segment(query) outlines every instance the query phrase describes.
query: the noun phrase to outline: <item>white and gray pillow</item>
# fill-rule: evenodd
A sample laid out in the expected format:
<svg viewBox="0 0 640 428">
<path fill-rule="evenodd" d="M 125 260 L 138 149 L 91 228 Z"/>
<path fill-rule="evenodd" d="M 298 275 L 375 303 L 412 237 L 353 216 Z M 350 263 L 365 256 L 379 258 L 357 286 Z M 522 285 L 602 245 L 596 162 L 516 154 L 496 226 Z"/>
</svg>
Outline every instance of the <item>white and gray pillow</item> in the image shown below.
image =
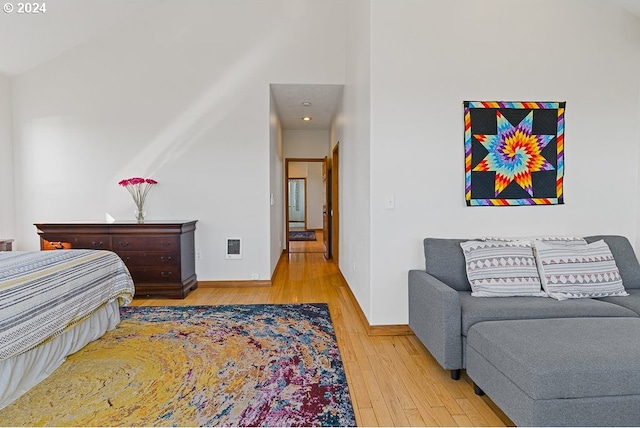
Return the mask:
<svg viewBox="0 0 640 428">
<path fill-rule="evenodd" d="M 542 291 L 541 284 L 531 241 L 525 240 L 523 241 L 467 241 L 460 244 L 464 253 L 467 276 L 472 289 L 472 296 L 481 297 L 495 297 L 528 296 L 545 297 L 546 293 Z"/>
<path fill-rule="evenodd" d="M 532 242 L 539 241 L 550 243 L 554 243 L 568 245 L 584 245 L 588 244 L 586 240 L 582 237 L 568 236 L 540 235 L 542 236 L 529 236 L 516 238 L 510 237 L 484 237 L 479 240 L 486 241 L 523 241 L 527 240 Z"/>
<path fill-rule="evenodd" d="M 586 245 L 572 246 L 554 244 L 540 241 L 535 242 L 535 253 L 542 286 L 549 296 L 561 300 L 572 298 L 618 296 L 624 296 L 628 295 L 624 288 L 615 260 L 608 246 L 603 239 Z"/>
</svg>

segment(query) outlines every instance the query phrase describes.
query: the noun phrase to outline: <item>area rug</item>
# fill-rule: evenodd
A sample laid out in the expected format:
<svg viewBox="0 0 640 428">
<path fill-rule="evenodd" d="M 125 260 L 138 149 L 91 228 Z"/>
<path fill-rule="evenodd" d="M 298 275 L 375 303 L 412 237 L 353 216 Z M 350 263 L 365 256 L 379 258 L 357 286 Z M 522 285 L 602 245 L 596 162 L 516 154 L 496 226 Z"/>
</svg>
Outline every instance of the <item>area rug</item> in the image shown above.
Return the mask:
<svg viewBox="0 0 640 428">
<path fill-rule="evenodd" d="M 290 304 L 286 305 L 241 305 L 164 307 L 126 307 L 121 310 L 123 320 L 117 328 L 73 355 L 48 378 L 0 412 L 0 425 L 7 426 L 355 426 L 355 420 L 345 375 L 327 305 L 323 304 Z"/>
<path fill-rule="evenodd" d="M 290 231 L 289 234 L 289 240 L 292 241 L 316 241 L 316 236 L 314 231 Z"/>
</svg>

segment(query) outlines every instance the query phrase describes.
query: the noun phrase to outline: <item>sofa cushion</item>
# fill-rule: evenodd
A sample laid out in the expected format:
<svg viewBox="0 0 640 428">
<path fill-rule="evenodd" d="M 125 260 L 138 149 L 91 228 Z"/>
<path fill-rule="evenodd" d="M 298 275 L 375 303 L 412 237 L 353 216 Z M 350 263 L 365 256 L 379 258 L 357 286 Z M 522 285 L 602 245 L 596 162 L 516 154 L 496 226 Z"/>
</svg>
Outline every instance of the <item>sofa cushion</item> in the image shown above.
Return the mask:
<svg viewBox="0 0 640 428">
<path fill-rule="evenodd" d="M 593 299 L 572 299 L 563 301 L 547 298 L 525 297 L 512 297 L 501 299 L 483 299 L 471 296 L 471 292 L 459 292 L 460 299 L 462 324 L 460 329 L 465 337 L 470 327 L 481 321 L 557 318 L 593 317 L 639 317 L 638 313 L 630 309 L 605 301 Z"/>
<path fill-rule="evenodd" d="M 466 270 L 468 279 L 472 289 L 472 297 L 491 297 L 532 296 L 545 297 L 546 295 L 542 290 L 531 241 L 468 241 L 460 244 L 466 261 Z"/>
<path fill-rule="evenodd" d="M 618 296 L 598 298 L 597 300 L 618 305 L 622 307 L 627 308 L 635 312 L 640 315 L 640 289 L 628 289 L 627 291 L 629 295 L 627 296 Z"/>
<path fill-rule="evenodd" d="M 585 237 L 586 241 L 590 243 L 603 239 L 608 245 L 613 255 L 621 276 L 625 289 L 640 289 L 640 264 L 629 241 L 626 237 L 615 235 L 598 235 Z"/>
<path fill-rule="evenodd" d="M 630 395 L 640 395 L 640 318 L 582 318 L 505 321 L 476 324 L 469 332 L 467 346 L 475 351 L 531 398 L 541 400 Z"/>
<path fill-rule="evenodd" d="M 465 260 L 460 243 L 467 241 L 469 239 L 454 239 L 432 238 L 426 238 L 423 242 L 424 246 L 425 262 L 426 272 L 454 289 L 459 291 L 472 290 L 468 281 L 465 268 Z"/>
<path fill-rule="evenodd" d="M 616 296 L 627 296 L 613 256 L 608 246 L 604 240 L 600 240 L 587 245 L 577 246 L 570 246 L 540 242 L 535 242 L 537 264 L 543 287 L 549 296 L 561 300 L 575 298 Z"/>
</svg>

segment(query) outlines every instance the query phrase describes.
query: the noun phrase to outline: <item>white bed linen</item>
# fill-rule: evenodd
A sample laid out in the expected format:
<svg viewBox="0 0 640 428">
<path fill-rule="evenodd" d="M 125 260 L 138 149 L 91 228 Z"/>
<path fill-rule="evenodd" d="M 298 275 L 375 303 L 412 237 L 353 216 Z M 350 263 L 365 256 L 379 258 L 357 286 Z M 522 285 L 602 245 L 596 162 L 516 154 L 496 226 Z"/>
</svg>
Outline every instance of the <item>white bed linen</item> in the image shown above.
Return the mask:
<svg viewBox="0 0 640 428">
<path fill-rule="evenodd" d="M 66 360 L 67 356 L 76 352 L 89 343 L 103 336 L 105 332 L 114 329 L 120 320 L 119 307 L 119 302 L 114 300 L 92 314 L 89 318 L 51 340 L 39 346 L 21 354 L 4 360 L 0 360 L 0 409 L 4 408 L 47 377 Z"/>
<path fill-rule="evenodd" d="M 50 340 L 88 317 L 107 302 L 118 299 L 123 306 L 130 302 L 135 290 L 130 274 L 123 261 L 115 253 L 108 251 L 84 250 L 69 250 L 29 252 L 28 251 L 0 252 L 0 359 L 4 360 L 20 354 Z"/>
</svg>

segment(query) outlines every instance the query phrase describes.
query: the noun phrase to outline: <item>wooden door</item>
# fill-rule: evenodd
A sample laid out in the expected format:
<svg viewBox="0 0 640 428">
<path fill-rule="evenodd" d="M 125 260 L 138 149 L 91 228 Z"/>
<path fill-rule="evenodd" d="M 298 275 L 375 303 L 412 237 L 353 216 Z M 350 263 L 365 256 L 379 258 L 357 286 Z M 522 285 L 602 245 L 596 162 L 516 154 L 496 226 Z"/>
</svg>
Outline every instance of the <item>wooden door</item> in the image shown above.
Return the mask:
<svg viewBox="0 0 640 428">
<path fill-rule="evenodd" d="M 336 265 L 339 261 L 339 218 L 340 220 L 339 211 L 339 141 L 333 149 L 331 164 L 331 195 L 330 199 L 331 203 L 331 208 L 329 212 L 331 220 L 331 253 L 333 261 Z"/>
<path fill-rule="evenodd" d="M 323 206 L 323 234 L 324 254 L 326 259 L 331 259 L 332 255 L 331 222 L 331 217 L 330 213 L 331 209 L 331 164 L 329 159 L 325 156 L 324 160 L 323 171 L 323 178 L 325 182 L 325 198 Z"/>
</svg>

